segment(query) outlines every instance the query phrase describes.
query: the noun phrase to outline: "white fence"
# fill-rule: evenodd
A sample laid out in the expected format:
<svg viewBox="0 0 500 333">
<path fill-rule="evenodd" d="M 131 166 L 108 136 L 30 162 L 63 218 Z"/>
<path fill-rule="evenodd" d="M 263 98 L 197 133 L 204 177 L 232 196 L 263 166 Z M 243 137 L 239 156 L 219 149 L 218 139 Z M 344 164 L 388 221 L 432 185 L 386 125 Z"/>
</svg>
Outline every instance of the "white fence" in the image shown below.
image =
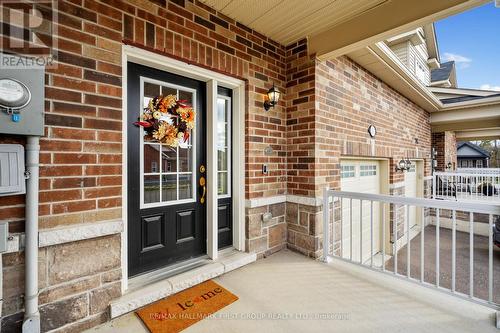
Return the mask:
<svg viewBox="0 0 500 333">
<path fill-rule="evenodd" d="M 499 175 L 500 175 L 500 168 L 457 168 L 457 172 L 460 173 L 480 174 Z"/>
<path fill-rule="evenodd" d="M 353 263 L 428 286 L 499 309 L 500 297 L 500 283 L 495 283 L 496 290 L 494 294 L 494 268 L 497 279 L 499 275 L 498 260 L 493 268 L 494 252 L 494 224 L 500 217 L 500 206 L 491 204 L 415 198 L 336 191 L 325 189 L 323 195 L 323 256 L 325 261 L 335 258 Z M 487 237 L 474 235 L 474 228 L 477 218 L 486 218 L 489 232 Z M 417 236 L 411 232 L 411 214 L 413 208 L 418 213 L 420 225 Z M 457 216 L 468 221 L 468 232 L 457 231 Z M 451 229 L 442 229 L 439 225 L 445 221 L 451 223 Z M 427 220 L 434 219 L 434 226 Z M 398 271 L 398 255 L 401 262 Z M 473 261 L 476 253 L 478 262 Z M 459 251 L 459 259 L 457 263 L 457 251 Z M 440 258 L 445 258 L 442 266 Z M 426 232 L 432 235 L 426 236 Z"/>
<path fill-rule="evenodd" d="M 442 199 L 446 199 L 462 201 L 467 200 L 480 200 L 500 203 L 500 173 L 498 174 L 457 172 L 434 172 L 433 179 L 433 198 Z"/>
</svg>

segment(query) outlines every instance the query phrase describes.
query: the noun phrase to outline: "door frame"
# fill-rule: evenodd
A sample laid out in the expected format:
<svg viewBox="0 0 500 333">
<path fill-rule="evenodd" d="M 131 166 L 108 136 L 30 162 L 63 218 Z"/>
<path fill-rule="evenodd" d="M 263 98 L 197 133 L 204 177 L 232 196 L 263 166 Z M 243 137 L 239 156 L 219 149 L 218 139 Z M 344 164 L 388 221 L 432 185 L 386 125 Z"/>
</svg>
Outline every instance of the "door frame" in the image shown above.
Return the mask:
<svg viewBox="0 0 500 333">
<path fill-rule="evenodd" d="M 232 90 L 233 94 L 232 113 L 232 144 L 231 149 L 232 169 L 231 175 L 233 187 L 232 194 L 233 248 L 240 251 L 245 251 L 244 233 L 245 209 L 244 203 L 245 197 L 245 118 L 246 96 L 245 92 L 246 82 L 242 80 L 184 62 L 134 46 L 122 45 L 122 121 L 124 125 L 129 121 L 127 109 L 127 62 L 132 62 L 201 81 L 206 82 L 207 88 L 207 115 L 206 119 L 207 147 L 207 209 L 207 256 L 212 260 L 216 260 L 218 256 L 218 218 L 217 163 L 217 133 L 216 129 L 217 117 L 217 87 L 222 86 Z M 125 129 L 122 133 L 122 218 L 124 227 L 121 236 L 122 293 L 128 289 L 128 221 L 127 202 L 128 198 L 127 141 L 127 132 Z"/>
</svg>

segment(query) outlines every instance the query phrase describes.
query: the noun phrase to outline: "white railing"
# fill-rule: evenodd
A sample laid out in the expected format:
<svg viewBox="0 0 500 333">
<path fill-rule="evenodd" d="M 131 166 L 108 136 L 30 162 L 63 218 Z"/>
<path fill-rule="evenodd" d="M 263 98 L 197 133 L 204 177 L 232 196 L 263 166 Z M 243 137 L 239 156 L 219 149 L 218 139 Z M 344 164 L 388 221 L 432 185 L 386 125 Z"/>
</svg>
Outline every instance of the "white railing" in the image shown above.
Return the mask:
<svg viewBox="0 0 500 333">
<path fill-rule="evenodd" d="M 415 198 L 336 191 L 325 189 L 323 193 L 323 259 L 328 262 L 333 258 L 340 259 L 415 282 L 499 309 L 500 297 L 500 283 L 496 283 L 494 292 L 494 220 L 500 219 L 500 205 Z M 479 236 L 475 233 L 476 225 L 482 223 L 488 230 L 486 236 Z M 417 223 L 412 228 L 413 219 L 417 219 Z M 495 270 L 498 270 L 498 262 L 495 262 Z M 477 255 L 477 264 L 473 259 Z M 500 272 L 496 272 L 497 281 Z M 457 263 L 457 248 L 459 255 Z M 415 251 L 410 250 L 415 246 Z"/>
<path fill-rule="evenodd" d="M 481 174 L 485 174 L 500 175 L 500 168 L 457 168 L 457 172 L 460 173 L 464 173 Z"/>
<path fill-rule="evenodd" d="M 467 200 L 478 200 L 495 202 L 500 203 L 500 174 L 458 173 L 460 172 L 434 172 L 433 179 L 433 198 L 440 199 L 448 199 L 460 201 Z"/>
</svg>

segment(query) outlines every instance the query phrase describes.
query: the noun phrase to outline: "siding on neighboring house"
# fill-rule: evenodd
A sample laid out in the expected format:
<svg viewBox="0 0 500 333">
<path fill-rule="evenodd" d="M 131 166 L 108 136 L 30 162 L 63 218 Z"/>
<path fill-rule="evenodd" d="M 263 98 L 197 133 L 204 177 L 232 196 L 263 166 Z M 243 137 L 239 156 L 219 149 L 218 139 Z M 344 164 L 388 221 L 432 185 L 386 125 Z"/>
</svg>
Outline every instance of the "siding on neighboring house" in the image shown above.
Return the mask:
<svg viewBox="0 0 500 333">
<path fill-rule="evenodd" d="M 413 72 L 417 77 L 424 85 L 429 86 L 430 84 L 430 71 L 429 67 L 427 63 L 428 56 L 425 44 L 419 45 L 414 45 L 409 41 L 409 51 L 410 67 L 413 71 Z M 418 72 L 421 71 L 421 73 Z"/>
<path fill-rule="evenodd" d="M 425 43 L 420 45 L 414 45 L 410 40 L 393 45 L 391 45 L 390 48 L 394 53 L 409 70 L 411 72 L 425 85 L 428 86 L 430 85 L 430 69 L 427 63 L 428 55 L 427 48 Z"/>
<path fill-rule="evenodd" d="M 409 58 L 409 43 L 408 41 L 390 46 L 391 49 L 400 60 L 401 62 L 407 66 L 409 66 L 410 61 Z"/>
</svg>

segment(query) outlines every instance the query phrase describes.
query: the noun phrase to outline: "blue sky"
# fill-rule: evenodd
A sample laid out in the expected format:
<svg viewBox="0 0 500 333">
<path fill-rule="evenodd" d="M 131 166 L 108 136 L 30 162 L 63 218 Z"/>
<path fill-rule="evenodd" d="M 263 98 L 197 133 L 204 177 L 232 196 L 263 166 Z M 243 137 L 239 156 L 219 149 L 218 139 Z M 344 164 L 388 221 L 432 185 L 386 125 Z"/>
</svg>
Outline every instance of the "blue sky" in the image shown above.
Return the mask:
<svg viewBox="0 0 500 333">
<path fill-rule="evenodd" d="M 482 6 L 454 16 L 445 19 L 435 23 L 436 30 L 440 54 L 442 63 L 448 60 L 455 60 L 457 65 L 457 70 L 458 86 L 464 88 L 478 88 L 494 90 L 500 90 L 500 8 L 496 8 L 492 2 Z"/>
</svg>

